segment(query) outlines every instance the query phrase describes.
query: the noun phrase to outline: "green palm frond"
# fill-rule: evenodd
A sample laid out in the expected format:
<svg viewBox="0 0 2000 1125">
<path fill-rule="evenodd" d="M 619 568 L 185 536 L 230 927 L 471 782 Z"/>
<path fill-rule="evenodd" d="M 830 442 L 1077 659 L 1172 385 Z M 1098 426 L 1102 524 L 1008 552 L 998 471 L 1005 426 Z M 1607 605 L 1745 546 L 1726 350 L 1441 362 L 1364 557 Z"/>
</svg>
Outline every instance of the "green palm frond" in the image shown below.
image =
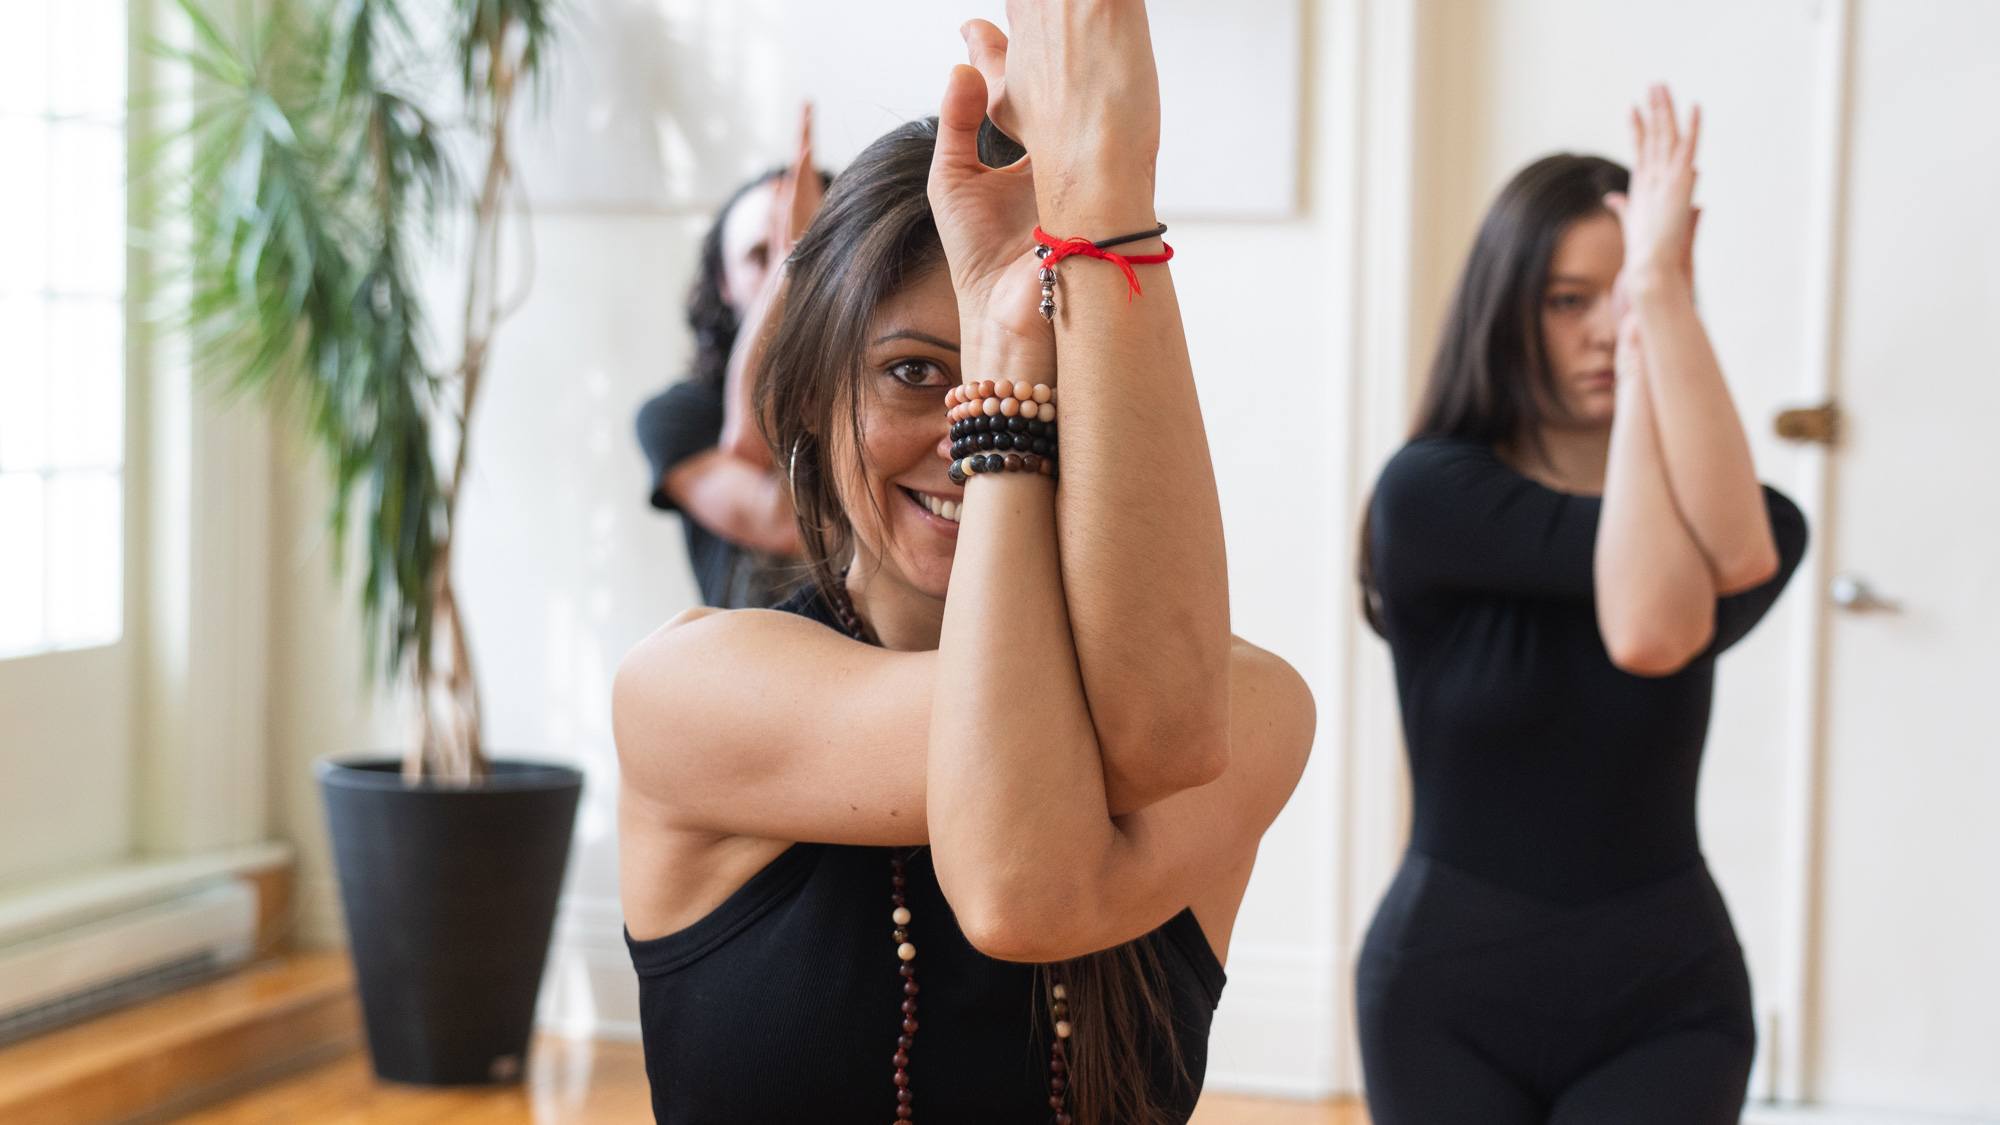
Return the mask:
<svg viewBox="0 0 2000 1125">
<path fill-rule="evenodd" d="M 413 255 L 431 213 L 452 197 L 453 185 L 436 126 L 410 96 L 377 80 L 370 63 L 383 51 L 383 36 L 408 34 L 400 13 L 382 0 L 344 0 L 332 5 L 276 0 L 256 23 L 233 37 L 194 0 L 177 0 L 194 34 L 178 55 L 200 78 L 187 137 L 193 243 L 188 264 L 187 320 L 203 363 L 238 390 L 259 394 L 297 412 L 323 454 L 333 493 L 328 518 L 342 560 L 354 533 L 360 534 L 361 592 L 371 660 L 383 660 L 390 675 L 430 643 L 429 579 L 442 537 L 442 488 L 430 446 L 439 380 L 425 364 Z"/>
<path fill-rule="evenodd" d="M 235 391 L 261 396 L 295 415 L 321 454 L 332 489 L 327 518 L 338 564 L 357 556 L 370 672 L 409 672 L 426 709 L 422 736 L 408 758 L 412 774 L 429 762 L 463 782 L 481 775 L 477 693 L 449 571 L 455 501 L 465 461 L 465 430 L 491 333 L 505 313 L 491 304 L 500 216 L 512 184 L 503 127 L 518 79 L 536 77 L 553 37 L 552 0 L 443 0 L 451 49 L 463 80 L 464 116 L 488 154 L 474 207 L 473 286 L 484 302 L 467 301 L 466 359 L 440 370 L 427 364 L 417 267 L 441 218 L 465 200 L 441 127 L 415 92 L 428 88 L 427 56 L 398 0 L 261 0 L 261 17 L 242 26 L 217 17 L 199 0 L 175 0 L 189 27 L 186 45 L 153 44 L 155 55 L 188 68 L 195 92 L 182 132 L 168 140 L 177 183 L 155 185 L 161 197 L 176 193 L 189 220 L 191 243 L 178 270 L 185 325 L 204 367 Z M 440 734 L 431 696 L 457 716 Z"/>
<path fill-rule="evenodd" d="M 554 5 L 547 0 L 455 0 L 456 43 L 462 85 L 468 104 L 476 108 L 489 104 L 496 70 L 490 63 L 507 49 L 506 36 L 520 36 L 518 61 L 521 76 L 536 82 L 543 75 L 542 64 L 555 36 Z"/>
</svg>

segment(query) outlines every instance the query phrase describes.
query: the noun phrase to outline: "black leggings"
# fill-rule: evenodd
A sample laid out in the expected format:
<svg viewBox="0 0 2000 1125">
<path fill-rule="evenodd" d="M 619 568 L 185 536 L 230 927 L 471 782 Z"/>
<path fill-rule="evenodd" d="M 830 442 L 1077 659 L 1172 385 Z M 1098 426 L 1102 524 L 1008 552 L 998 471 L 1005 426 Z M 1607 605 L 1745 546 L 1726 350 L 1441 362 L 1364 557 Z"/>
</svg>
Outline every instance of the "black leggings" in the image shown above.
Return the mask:
<svg viewBox="0 0 2000 1125">
<path fill-rule="evenodd" d="M 1359 962 L 1357 987 L 1362 1058 L 1373 1125 L 1653 1125 L 1723 1125 L 1740 1119 L 1756 1037 L 1747 974 L 1725 905 L 1701 863 L 1665 880 L 1582 907 L 1564 907 L 1510 891 L 1411 852 L 1405 860 L 1370 928 Z"/>
</svg>

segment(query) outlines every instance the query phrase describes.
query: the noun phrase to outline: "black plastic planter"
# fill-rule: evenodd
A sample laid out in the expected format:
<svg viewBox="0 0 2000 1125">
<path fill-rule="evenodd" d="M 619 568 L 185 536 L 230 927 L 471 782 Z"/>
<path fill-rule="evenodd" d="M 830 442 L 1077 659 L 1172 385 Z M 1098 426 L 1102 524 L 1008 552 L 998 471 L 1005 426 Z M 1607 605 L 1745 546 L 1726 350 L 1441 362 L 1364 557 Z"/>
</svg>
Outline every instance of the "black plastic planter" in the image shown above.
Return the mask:
<svg viewBox="0 0 2000 1125">
<path fill-rule="evenodd" d="M 374 1069 L 386 1080 L 433 1085 L 484 1084 L 517 1081 L 522 1075 L 583 778 L 572 768 L 523 762 L 495 762 L 487 782 L 471 788 L 403 784 L 397 759 L 323 759 L 315 765 L 325 803 Z"/>
</svg>

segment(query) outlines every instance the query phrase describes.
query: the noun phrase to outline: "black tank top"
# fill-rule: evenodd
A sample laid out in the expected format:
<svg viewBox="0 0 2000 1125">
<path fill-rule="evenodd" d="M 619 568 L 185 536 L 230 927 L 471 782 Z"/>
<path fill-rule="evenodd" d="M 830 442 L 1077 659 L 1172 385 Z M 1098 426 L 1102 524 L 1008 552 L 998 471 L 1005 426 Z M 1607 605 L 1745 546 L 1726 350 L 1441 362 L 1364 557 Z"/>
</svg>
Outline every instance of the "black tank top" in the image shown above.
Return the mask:
<svg viewBox="0 0 2000 1125">
<path fill-rule="evenodd" d="M 780 855 L 715 910 L 685 929 L 656 939 L 627 941 L 638 976 L 645 1063 L 659 1125 L 877 1125 L 897 1119 L 892 1060 L 903 1017 L 900 966 L 892 939 L 890 849 L 799 842 Z M 1033 966 L 995 960 L 974 950 L 956 924 L 925 849 L 905 863 L 910 940 L 919 950 L 920 1024 L 909 1068 L 915 1120 L 965 1125 L 1041 1125 L 1052 1120 L 1047 1081 L 1050 1046 Z M 1144 937 L 1157 957 L 1174 1018 L 1176 1058 L 1156 1051 L 1151 1070 L 1156 1097 L 1184 1123 L 1199 1096 L 1212 1017 L 1225 975 L 1191 909 Z M 836 628 L 831 610 L 810 586 L 779 607 Z"/>
<path fill-rule="evenodd" d="M 1796 505 L 1768 486 L 1764 495 L 1781 565 L 1760 587 L 1717 600 L 1710 647 L 1673 675 L 1641 678 L 1612 664 L 1596 624 L 1594 552 L 1601 500 L 1553 491 L 1513 470 L 1485 445 L 1458 439 L 1422 436 L 1403 447 L 1381 473 L 1371 506 L 1372 556 L 1397 677 L 1413 791 L 1411 850 L 1503 887 L 1558 903 L 1583 904 L 1663 879 L 1699 861 L 1696 791 L 1718 654 L 1742 639 L 1774 604 L 1805 552 L 1808 528 Z"/>
</svg>

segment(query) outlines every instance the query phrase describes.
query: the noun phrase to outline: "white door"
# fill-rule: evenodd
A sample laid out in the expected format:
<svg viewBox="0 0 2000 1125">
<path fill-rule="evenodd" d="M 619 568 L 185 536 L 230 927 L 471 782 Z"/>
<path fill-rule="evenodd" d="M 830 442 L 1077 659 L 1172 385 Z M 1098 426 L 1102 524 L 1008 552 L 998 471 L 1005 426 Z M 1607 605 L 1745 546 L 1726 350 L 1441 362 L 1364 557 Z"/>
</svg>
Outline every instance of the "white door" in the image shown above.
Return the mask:
<svg viewBox="0 0 2000 1125">
<path fill-rule="evenodd" d="M 1820 529 L 1829 575 L 1857 577 L 1895 609 L 1835 606 L 1829 614 L 1821 897 L 1814 1090 L 1826 1102 L 2000 1117 L 2000 587 L 2000 149 L 2000 5 L 1983 0 L 1865 0 L 1856 7 L 1839 389 L 1847 437 L 1833 461 L 1834 517 Z"/>
</svg>

